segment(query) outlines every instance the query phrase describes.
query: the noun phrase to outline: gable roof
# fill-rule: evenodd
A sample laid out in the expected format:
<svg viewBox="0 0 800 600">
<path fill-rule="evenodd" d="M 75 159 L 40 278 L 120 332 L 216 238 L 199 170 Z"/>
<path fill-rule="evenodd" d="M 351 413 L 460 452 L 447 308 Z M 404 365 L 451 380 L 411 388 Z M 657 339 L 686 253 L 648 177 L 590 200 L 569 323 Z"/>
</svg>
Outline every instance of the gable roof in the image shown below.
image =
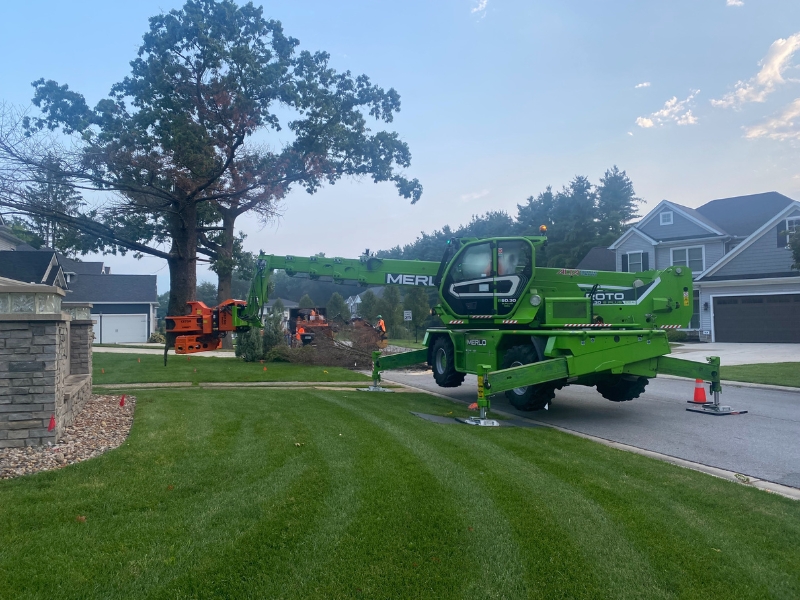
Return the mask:
<svg viewBox="0 0 800 600">
<path fill-rule="evenodd" d="M 616 254 L 614 251 L 604 247 L 594 247 L 587 254 L 578 264 L 576 268 L 584 270 L 616 271 Z"/>
<path fill-rule="evenodd" d="M 299 308 L 299 303 L 287 299 L 279 298 L 269 299 L 269 301 L 263 305 L 265 306 L 263 307 L 271 309 L 273 307 L 277 300 L 280 300 L 283 305 L 285 309 L 295 308 Z"/>
<path fill-rule="evenodd" d="M 60 254 L 58 254 L 58 258 L 65 272 L 74 273 L 78 275 L 91 274 L 103 274 L 104 266 L 104 262 L 86 262 L 74 260 Z"/>
<path fill-rule="evenodd" d="M 747 248 L 763 235 L 774 227 L 781 219 L 785 219 L 793 210 L 800 209 L 800 202 L 793 201 L 772 218 L 764 223 L 730 252 L 726 254 L 718 261 L 697 276 L 696 281 L 708 276 L 710 276 L 743 252 Z"/>
<path fill-rule="evenodd" d="M 624 233 L 610 246 L 609 245 L 609 250 L 614 250 L 619 247 L 622 243 L 632 235 L 636 234 L 644 239 L 652 245 L 656 245 L 658 242 L 647 235 L 638 229 L 634 226 L 632 226 Z"/>
<path fill-rule="evenodd" d="M 156 275 L 122 275 L 100 274 L 83 274 L 71 281 L 70 288 L 72 292 L 67 298 L 68 302 L 107 303 L 158 303 Z"/>
<path fill-rule="evenodd" d="M 766 222 L 793 202 L 793 199 L 773 191 L 770 192 L 713 200 L 699 207 L 693 211 L 713 222 L 730 234 L 739 237 L 746 237 L 750 235 Z"/>
<path fill-rule="evenodd" d="M 63 289 L 67 289 L 63 270 L 58 262 L 55 253 L 51 252 L 27 251 L 10 251 L 0 251 L 0 277 L 6 278 L 25 283 L 30 283 L 59 286 Z"/>
<path fill-rule="evenodd" d="M 711 233 L 724 236 L 726 232 L 720 229 L 720 226 L 711 221 L 704 215 L 693 209 L 663 199 L 659 204 L 646 215 L 637 225 L 637 227 L 642 227 L 654 217 L 661 212 L 661 209 L 666 207 L 707 230 Z"/>
</svg>

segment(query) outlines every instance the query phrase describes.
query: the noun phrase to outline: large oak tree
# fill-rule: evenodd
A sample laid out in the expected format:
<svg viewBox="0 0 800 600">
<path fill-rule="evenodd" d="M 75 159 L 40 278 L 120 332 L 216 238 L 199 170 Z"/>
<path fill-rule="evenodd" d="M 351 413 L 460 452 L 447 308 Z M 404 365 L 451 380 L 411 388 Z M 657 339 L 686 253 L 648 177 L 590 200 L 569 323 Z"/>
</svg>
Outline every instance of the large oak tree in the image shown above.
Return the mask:
<svg viewBox="0 0 800 600">
<path fill-rule="evenodd" d="M 247 212 L 265 221 L 275 216 L 279 203 L 296 185 L 311 193 L 344 177 L 370 177 L 374 182 L 393 181 L 400 195 L 416 203 L 422 192 L 419 181 L 406 179 L 399 170 L 410 165 L 410 149 L 393 131 L 370 132 L 367 117 L 389 123 L 401 107 L 398 93 L 373 85 L 367 76 L 334 71 L 325 52 L 299 51 L 299 41 L 284 34 L 281 22 L 264 19 L 261 8 L 249 3 L 241 7 L 229 0 L 188 0 L 181 9 L 153 17 L 128 76 L 112 87 L 110 95 L 91 108 L 82 95 L 54 81 L 36 80 L 33 102 L 41 113 L 24 120 L 29 138 L 56 131 L 71 139 L 71 146 L 60 146 L 59 174 L 81 188 L 105 194 L 107 199 L 92 215 L 62 216 L 72 226 L 82 225 L 106 249 L 128 249 L 166 258 L 170 271 L 169 312 L 183 315 L 186 301 L 195 295 L 197 253 L 207 255 L 219 275 L 219 297 L 229 297 L 234 260 L 236 219 Z M 0 142 L 3 159 L 40 167 L 35 145 L 10 145 Z M 25 210 L 24 202 L 16 198 L 16 209 Z M 158 242 L 167 242 L 168 250 L 159 249 Z"/>
</svg>

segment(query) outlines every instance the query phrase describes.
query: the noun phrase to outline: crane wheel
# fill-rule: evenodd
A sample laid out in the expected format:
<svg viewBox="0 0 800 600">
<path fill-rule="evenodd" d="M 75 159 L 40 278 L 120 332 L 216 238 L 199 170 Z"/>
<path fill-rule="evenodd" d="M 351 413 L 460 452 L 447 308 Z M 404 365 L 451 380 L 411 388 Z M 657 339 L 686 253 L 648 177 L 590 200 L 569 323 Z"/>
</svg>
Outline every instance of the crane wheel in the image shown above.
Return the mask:
<svg viewBox="0 0 800 600">
<path fill-rule="evenodd" d="M 639 397 L 645 390 L 645 388 L 649 382 L 648 378 L 644 377 L 619 375 L 610 377 L 600 382 L 596 385 L 597 391 L 605 398 L 611 401 L 617 402 L 628 401 Z"/>
<path fill-rule="evenodd" d="M 433 376 L 437 384 L 441 387 L 459 387 L 463 382 L 465 378 L 465 373 L 458 372 L 455 368 L 455 363 L 454 348 L 451 339 L 447 336 L 442 336 L 438 337 L 433 344 L 431 350 L 431 365 L 433 372 Z"/>
<path fill-rule="evenodd" d="M 543 409 L 551 402 L 555 395 L 555 386 L 550 383 L 536 385 L 517 388 L 506 391 L 505 395 L 514 408 L 523 411 L 533 411 Z M 503 369 L 535 363 L 539 360 L 537 352 L 532 345 L 520 345 L 510 348 L 505 354 L 501 367 Z"/>
</svg>

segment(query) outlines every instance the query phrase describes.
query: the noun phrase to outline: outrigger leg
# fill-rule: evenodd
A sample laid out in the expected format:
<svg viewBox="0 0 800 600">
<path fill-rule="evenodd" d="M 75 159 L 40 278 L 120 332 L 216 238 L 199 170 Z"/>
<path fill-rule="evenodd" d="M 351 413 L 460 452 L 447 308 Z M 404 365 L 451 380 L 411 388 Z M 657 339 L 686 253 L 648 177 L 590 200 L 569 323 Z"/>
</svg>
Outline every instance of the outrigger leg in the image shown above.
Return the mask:
<svg viewBox="0 0 800 600">
<path fill-rule="evenodd" d="M 499 422 L 493 419 L 487 418 L 487 413 L 490 407 L 490 401 L 485 392 L 487 386 L 488 374 L 491 369 L 491 365 L 477 365 L 477 393 L 478 397 L 477 402 L 480 413 L 478 417 L 470 417 L 464 420 L 465 424 L 489 427 L 496 427 L 500 426 Z"/>
</svg>

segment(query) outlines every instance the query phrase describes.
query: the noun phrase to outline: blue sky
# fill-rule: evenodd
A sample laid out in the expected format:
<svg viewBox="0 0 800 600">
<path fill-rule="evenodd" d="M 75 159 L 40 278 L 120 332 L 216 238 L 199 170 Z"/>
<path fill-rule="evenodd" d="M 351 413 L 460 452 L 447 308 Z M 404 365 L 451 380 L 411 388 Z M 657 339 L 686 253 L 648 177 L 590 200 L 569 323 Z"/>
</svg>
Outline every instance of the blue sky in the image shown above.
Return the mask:
<svg viewBox="0 0 800 600">
<path fill-rule="evenodd" d="M 580 173 L 595 181 L 614 163 L 627 171 L 648 209 L 664 198 L 693 207 L 715 198 L 774 190 L 800 200 L 800 2 L 785 0 L 676 0 L 669 2 L 606 0 L 448 0 L 399 2 L 298 0 L 262 3 L 267 16 L 282 21 L 286 32 L 299 39 L 304 49 L 329 51 L 335 68 L 368 74 L 375 83 L 398 90 L 403 108 L 391 126 L 410 146 L 413 158 L 408 175 L 419 178 L 425 188 L 421 201 L 412 207 L 388 185 L 345 181 L 311 196 L 298 189 L 285 200 L 282 220 L 263 229 L 253 220 L 239 219 L 250 249 L 278 253 L 354 256 L 365 248 L 378 249 L 412 241 L 419 232 L 467 222 L 473 214 L 501 208 L 515 214 L 516 204 L 552 185 L 558 188 Z M 152 15 L 181 6 L 182 2 L 142 0 L 135 2 L 29 0 L 4 6 L 0 54 L 0 99 L 17 104 L 29 104 L 32 80 L 43 77 L 66 83 L 94 104 L 126 73 Z M 160 291 L 167 290 L 167 271 L 162 260 L 106 258 L 115 273 L 158 273 Z M 201 269 L 199 279 L 214 279 Z"/>
</svg>

